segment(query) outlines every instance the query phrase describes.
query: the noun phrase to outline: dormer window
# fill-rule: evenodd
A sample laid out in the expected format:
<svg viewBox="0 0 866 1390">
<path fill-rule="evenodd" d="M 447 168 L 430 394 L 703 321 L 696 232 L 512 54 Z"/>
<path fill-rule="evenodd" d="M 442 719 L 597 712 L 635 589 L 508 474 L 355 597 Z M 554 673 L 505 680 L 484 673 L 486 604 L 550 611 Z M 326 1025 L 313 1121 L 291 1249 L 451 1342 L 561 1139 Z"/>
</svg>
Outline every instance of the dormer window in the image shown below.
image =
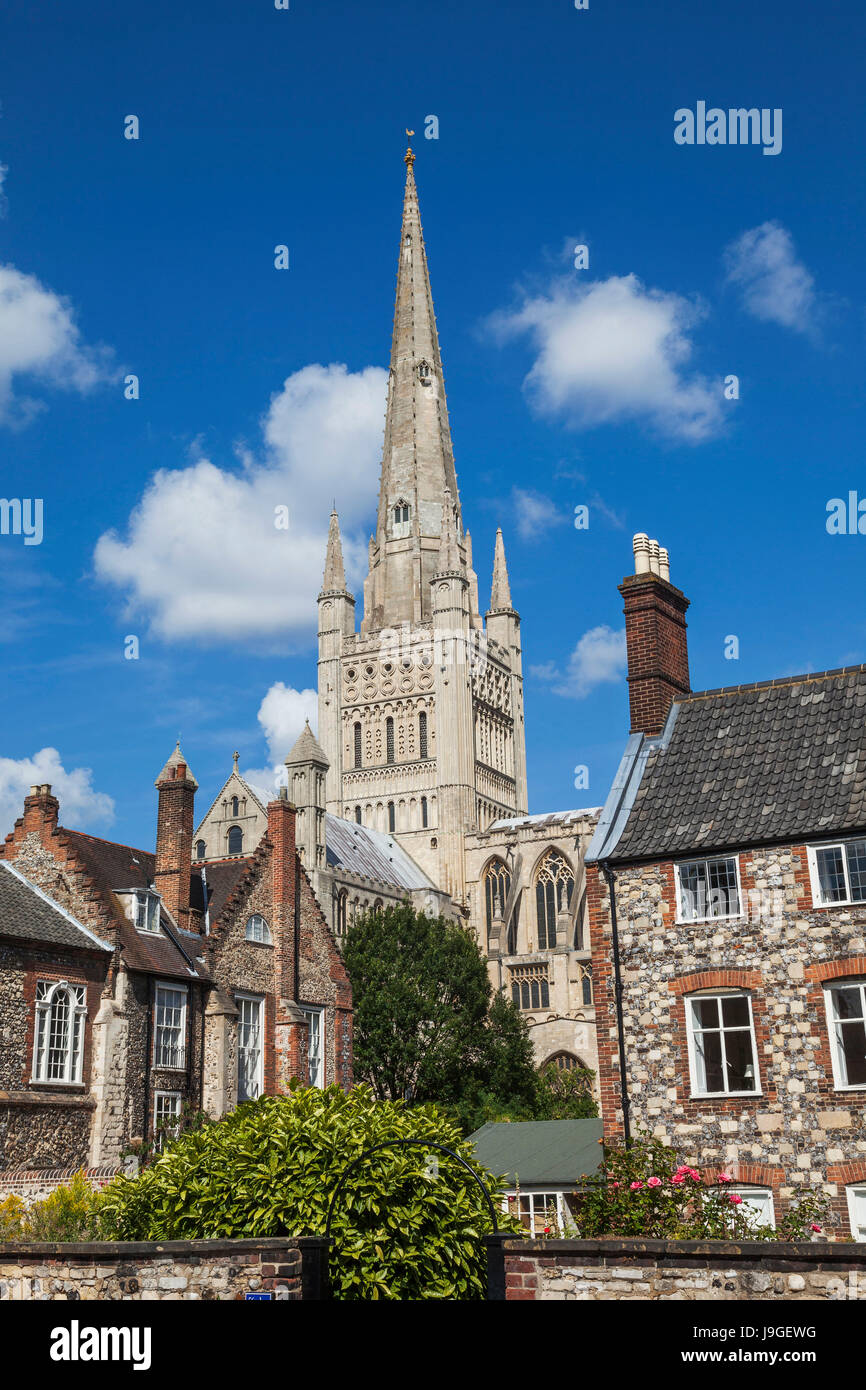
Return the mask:
<svg viewBox="0 0 866 1390">
<path fill-rule="evenodd" d="M 410 532 L 410 508 L 408 503 L 401 499 L 395 505 L 393 509 L 393 536 L 396 538 L 401 538 L 409 536 Z"/>
<path fill-rule="evenodd" d="M 431 378 L 431 369 L 430 365 L 426 360 L 422 360 L 418 365 L 418 372 L 420 381 L 422 385 L 429 385 Z"/>
<path fill-rule="evenodd" d="M 134 893 L 134 925 L 140 931 L 146 931 L 155 933 L 159 931 L 160 897 L 154 890 L 141 890 Z"/>
</svg>

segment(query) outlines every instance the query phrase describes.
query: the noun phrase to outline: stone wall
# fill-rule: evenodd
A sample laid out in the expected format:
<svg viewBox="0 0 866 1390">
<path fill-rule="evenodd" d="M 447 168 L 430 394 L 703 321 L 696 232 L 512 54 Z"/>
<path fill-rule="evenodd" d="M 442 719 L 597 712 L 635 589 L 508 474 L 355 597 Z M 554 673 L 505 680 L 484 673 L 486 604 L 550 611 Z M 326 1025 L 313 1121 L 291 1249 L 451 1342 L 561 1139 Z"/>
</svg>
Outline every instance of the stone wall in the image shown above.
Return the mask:
<svg viewBox="0 0 866 1390">
<path fill-rule="evenodd" d="M 49 1196 L 61 1185 L 67 1185 L 80 1171 L 94 1190 L 104 1187 L 121 1169 L 120 1164 L 110 1163 L 95 1167 L 79 1168 L 69 1165 L 57 1168 L 34 1169 L 28 1168 L 16 1168 L 0 1172 L 0 1203 L 9 1195 L 21 1197 L 28 1206 Z"/>
<path fill-rule="evenodd" d="M 866 1244 L 661 1241 L 626 1240 L 525 1242 L 501 1237 L 487 1237 L 490 1297 L 502 1301 L 739 1301 L 866 1300 Z"/>
<path fill-rule="evenodd" d="M 811 1189 L 830 1198 L 835 1233 L 850 1235 L 845 1183 L 866 1183 L 866 1090 L 835 1090 L 823 993 L 825 979 L 866 976 L 866 905 L 814 908 L 805 845 L 753 849 L 738 854 L 744 912 L 740 917 L 716 922 L 677 922 L 674 864 L 670 861 L 616 868 L 616 901 L 620 942 L 625 1042 L 632 1129 L 650 1130 L 710 1177 L 722 1167 L 738 1182 L 773 1188 L 777 1220 L 787 1206 Z M 696 990 L 738 988 L 752 997 L 760 1090 L 753 1096 L 703 1098 L 692 1095 L 686 1033 L 686 996 Z M 597 1012 L 602 1110 L 606 1136 L 623 1134 L 608 892 L 594 864 L 587 874 Z"/>
<path fill-rule="evenodd" d="M 249 1293 L 270 1293 L 275 1300 L 319 1299 L 322 1295 L 321 1276 L 325 1242 L 321 1237 L 285 1238 L 252 1240 L 171 1241 L 160 1244 L 129 1242 L 68 1244 L 0 1244 L 0 1300 L 134 1300 L 241 1300 Z"/>
</svg>

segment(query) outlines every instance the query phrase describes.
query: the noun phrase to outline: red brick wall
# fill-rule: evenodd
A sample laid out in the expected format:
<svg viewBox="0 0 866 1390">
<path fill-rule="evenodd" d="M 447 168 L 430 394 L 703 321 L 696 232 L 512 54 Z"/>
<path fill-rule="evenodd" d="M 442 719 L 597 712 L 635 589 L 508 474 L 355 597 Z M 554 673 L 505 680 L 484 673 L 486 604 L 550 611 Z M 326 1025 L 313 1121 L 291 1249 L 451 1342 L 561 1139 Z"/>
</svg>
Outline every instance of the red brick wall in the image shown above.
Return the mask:
<svg viewBox="0 0 866 1390">
<path fill-rule="evenodd" d="M 681 592 L 666 581 L 650 573 L 628 577 L 618 591 L 623 595 L 627 645 L 629 695 L 632 733 L 658 734 L 662 729 L 672 702 L 676 695 L 688 692 L 690 687 L 685 613 L 690 603 Z"/>
</svg>

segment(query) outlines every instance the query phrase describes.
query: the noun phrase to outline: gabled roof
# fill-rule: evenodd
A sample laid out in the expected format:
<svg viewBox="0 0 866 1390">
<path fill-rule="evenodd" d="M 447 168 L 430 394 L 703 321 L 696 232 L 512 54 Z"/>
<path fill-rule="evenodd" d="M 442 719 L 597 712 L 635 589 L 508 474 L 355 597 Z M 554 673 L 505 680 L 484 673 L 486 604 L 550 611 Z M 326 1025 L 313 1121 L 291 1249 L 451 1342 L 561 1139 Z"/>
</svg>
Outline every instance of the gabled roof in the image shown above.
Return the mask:
<svg viewBox="0 0 866 1390">
<path fill-rule="evenodd" d="M 587 858 L 622 862 L 824 837 L 866 831 L 866 664 L 742 686 L 693 693 L 676 699 L 660 739 L 631 738 Z"/>
<path fill-rule="evenodd" d="M 477 1160 L 496 1175 L 504 1174 L 512 1185 L 518 1181 L 523 1186 L 546 1184 L 563 1187 L 575 1183 L 581 1176 L 594 1174 L 602 1163 L 602 1121 L 598 1119 L 570 1119 L 554 1121 L 528 1122 L 490 1122 L 469 1137 L 469 1142 L 474 1144 Z"/>
<path fill-rule="evenodd" d="M 437 887 L 392 836 L 326 813 L 327 865 L 333 868 L 342 868 L 351 873 L 407 890 L 431 888 Z"/>
<path fill-rule="evenodd" d="M 263 815 L 267 816 L 266 806 L 267 796 L 262 788 L 255 787 L 245 780 L 235 765 L 232 772 L 220 788 L 210 805 L 205 815 L 201 817 L 194 833 L 194 840 L 198 837 L 202 828 L 211 815 L 217 805 L 226 795 L 230 786 L 233 782 L 244 791 Z"/>
<path fill-rule="evenodd" d="M 47 943 L 54 945 L 103 952 L 113 952 L 113 945 L 97 936 L 45 893 L 29 881 L 10 863 L 0 860 L 0 936 Z"/>
</svg>

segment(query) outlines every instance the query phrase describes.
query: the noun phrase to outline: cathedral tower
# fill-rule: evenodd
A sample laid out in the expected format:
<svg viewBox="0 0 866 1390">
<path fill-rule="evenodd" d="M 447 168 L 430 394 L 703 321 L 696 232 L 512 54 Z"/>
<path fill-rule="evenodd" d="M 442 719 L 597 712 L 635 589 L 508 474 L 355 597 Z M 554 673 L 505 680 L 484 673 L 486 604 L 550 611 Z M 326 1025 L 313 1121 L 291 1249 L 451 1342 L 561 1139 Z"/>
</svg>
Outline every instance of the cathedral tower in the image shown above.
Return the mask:
<svg viewBox="0 0 866 1390">
<path fill-rule="evenodd" d="M 376 532 L 371 538 L 360 633 L 355 632 L 354 599 L 347 587 L 336 513 L 332 513 L 319 611 L 319 739 L 329 764 L 326 783 L 327 811 L 394 835 L 439 886 L 461 902 L 466 894 L 464 835 L 498 819 L 527 812 L 525 744 L 519 618 L 512 606 L 501 533 L 497 534 L 491 604 L 486 627 L 481 616 L 469 534 L 464 531 L 447 409 L 442 365 L 410 148 L 405 155 L 406 175 Z"/>
</svg>

